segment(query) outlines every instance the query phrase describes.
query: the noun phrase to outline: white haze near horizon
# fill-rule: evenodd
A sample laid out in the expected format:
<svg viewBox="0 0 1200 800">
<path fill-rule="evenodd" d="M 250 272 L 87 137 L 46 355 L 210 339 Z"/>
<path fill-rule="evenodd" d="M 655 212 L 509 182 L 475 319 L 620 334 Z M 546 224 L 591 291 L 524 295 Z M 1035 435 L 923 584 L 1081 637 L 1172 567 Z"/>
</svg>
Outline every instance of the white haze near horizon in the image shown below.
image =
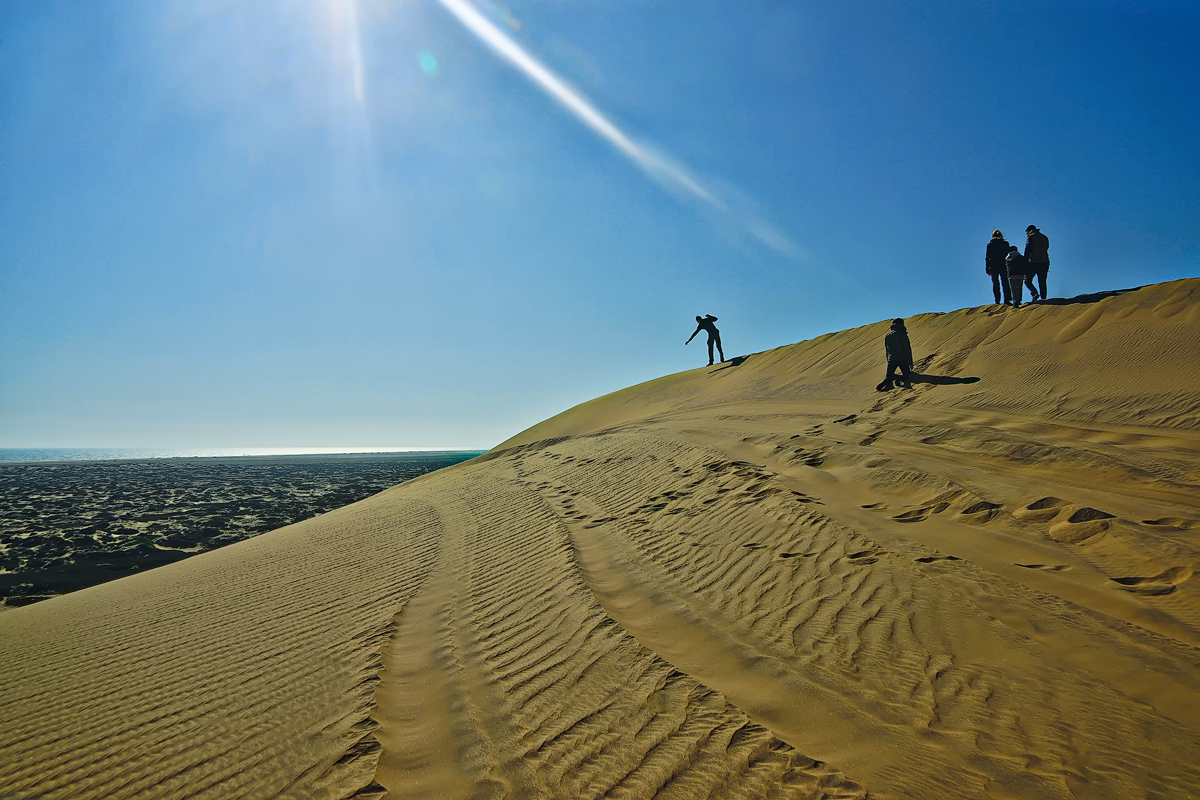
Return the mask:
<svg viewBox="0 0 1200 800">
<path fill-rule="evenodd" d="M 457 448 L 349 447 L 260 447 L 190 448 L 152 448 L 96 447 L 56 448 L 0 448 L 0 463 L 27 463 L 47 461 L 95 461 L 143 459 L 202 458 L 224 458 L 270 456 L 348 455 L 370 455 L 486 452 L 478 449 Z"/>
</svg>

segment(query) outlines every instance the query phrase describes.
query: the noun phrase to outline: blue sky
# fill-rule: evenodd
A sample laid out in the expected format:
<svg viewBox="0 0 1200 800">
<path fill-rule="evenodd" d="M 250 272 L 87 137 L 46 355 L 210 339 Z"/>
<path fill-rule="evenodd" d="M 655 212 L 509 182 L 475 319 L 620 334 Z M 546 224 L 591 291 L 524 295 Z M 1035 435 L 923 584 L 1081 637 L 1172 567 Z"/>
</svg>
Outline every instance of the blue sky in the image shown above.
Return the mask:
<svg viewBox="0 0 1200 800">
<path fill-rule="evenodd" d="M 469 5 L 530 62 L 517 64 L 463 21 L 464 0 L 169 0 L 162 2 L 0 1 L 0 446 L 487 447 L 567 407 L 634 383 L 704 364 L 703 336 L 684 348 L 696 314 L 717 314 L 728 356 L 754 352 L 886 318 L 990 303 L 982 251 L 995 226 L 1017 244 L 1033 222 L 1051 238 L 1050 294 L 1064 296 L 1200 275 L 1200 6 L 1192 2 L 738 2 L 623 0 L 519 0 Z M 530 75 L 533 62 L 629 144 L 623 149 Z"/>
</svg>

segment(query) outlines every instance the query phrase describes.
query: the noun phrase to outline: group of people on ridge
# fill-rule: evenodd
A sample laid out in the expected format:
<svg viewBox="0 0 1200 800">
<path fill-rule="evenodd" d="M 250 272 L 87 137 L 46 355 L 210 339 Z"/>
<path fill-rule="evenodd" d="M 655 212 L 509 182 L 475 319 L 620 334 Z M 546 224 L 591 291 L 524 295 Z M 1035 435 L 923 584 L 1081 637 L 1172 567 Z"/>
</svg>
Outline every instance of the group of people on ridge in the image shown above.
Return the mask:
<svg viewBox="0 0 1200 800">
<path fill-rule="evenodd" d="M 994 230 L 986 249 L 985 262 L 986 272 L 992 279 L 995 302 L 1019 308 L 1023 298 L 1023 287 L 1028 286 L 1033 302 L 1047 297 L 1046 279 L 1049 267 L 1049 238 L 1033 225 L 1026 228 L 1027 239 L 1023 254 L 1017 246 L 1008 244 L 1000 230 Z M 880 391 L 890 390 L 898 382 L 905 388 L 911 388 L 913 358 L 911 346 L 904 320 L 898 317 L 893 321 L 884 341 L 887 369 L 884 380 L 875 388 Z M 689 344 L 703 329 L 708 335 L 708 367 L 714 364 L 714 344 L 722 362 L 724 358 L 719 331 L 715 325 L 717 317 L 710 315 L 696 316 L 697 328 L 684 344 Z M 1035 288 L 1034 277 L 1039 282 Z"/>
<path fill-rule="evenodd" d="M 992 279 L 995 302 L 1019 308 L 1023 298 L 1022 286 L 1028 286 L 1031 294 L 1031 301 L 1047 298 L 1046 279 L 1050 263 L 1048 252 L 1049 244 L 1048 237 L 1032 224 L 1026 228 L 1027 239 L 1023 255 L 1017 246 L 1008 244 L 1000 230 L 994 230 L 985 255 L 985 271 Z M 1034 286 L 1033 277 L 1038 278 L 1038 287 Z"/>
</svg>

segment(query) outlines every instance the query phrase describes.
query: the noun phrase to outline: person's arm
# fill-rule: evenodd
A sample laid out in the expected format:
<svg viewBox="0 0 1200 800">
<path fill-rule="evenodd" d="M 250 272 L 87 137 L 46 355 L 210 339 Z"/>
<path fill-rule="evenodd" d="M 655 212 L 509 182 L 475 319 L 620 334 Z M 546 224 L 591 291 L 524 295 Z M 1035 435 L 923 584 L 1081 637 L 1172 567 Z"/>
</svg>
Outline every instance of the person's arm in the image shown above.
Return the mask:
<svg viewBox="0 0 1200 800">
<path fill-rule="evenodd" d="M 698 325 L 696 329 L 691 336 L 685 343 L 685 345 L 689 344 L 692 339 L 702 330 L 702 326 Z"/>
</svg>

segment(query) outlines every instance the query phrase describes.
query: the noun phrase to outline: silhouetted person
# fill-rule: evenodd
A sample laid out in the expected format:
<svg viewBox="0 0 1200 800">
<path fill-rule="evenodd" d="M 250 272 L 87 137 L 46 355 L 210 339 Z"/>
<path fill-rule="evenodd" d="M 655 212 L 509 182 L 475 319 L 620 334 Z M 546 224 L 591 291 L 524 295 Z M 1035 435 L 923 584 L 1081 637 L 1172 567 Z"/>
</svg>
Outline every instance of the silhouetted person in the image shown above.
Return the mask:
<svg viewBox="0 0 1200 800">
<path fill-rule="evenodd" d="M 1029 265 L 1029 273 L 1027 283 L 1029 285 L 1033 301 L 1039 300 L 1039 292 L 1034 289 L 1032 278 L 1036 276 L 1040 290 L 1040 299 L 1045 299 L 1047 295 L 1046 280 L 1050 262 L 1048 253 L 1049 243 L 1048 238 L 1035 225 L 1029 225 L 1026 230 L 1027 238 L 1024 255 Z"/>
<path fill-rule="evenodd" d="M 1023 297 L 1023 285 L 1029 274 L 1027 261 L 1016 246 L 1011 246 L 1006 259 L 1006 266 L 1013 308 L 1019 308 Z"/>
<path fill-rule="evenodd" d="M 718 318 L 711 315 L 707 315 L 704 317 L 696 316 L 697 328 L 685 343 L 689 344 L 692 339 L 702 330 L 706 331 L 708 335 L 708 346 L 709 366 L 713 365 L 713 351 L 714 343 L 720 356 L 721 363 L 725 361 L 721 344 L 720 333 L 716 326 L 713 324 Z"/>
<path fill-rule="evenodd" d="M 880 391 L 890 390 L 897 378 L 894 374 L 898 368 L 901 373 L 900 379 L 904 388 L 911 388 L 911 372 L 913 360 L 911 346 L 903 318 L 896 318 L 892 323 L 890 331 L 885 335 L 884 344 L 887 363 L 887 371 L 884 381 L 875 388 Z"/>
<path fill-rule="evenodd" d="M 985 271 L 992 279 L 995 303 L 999 305 L 1002 301 L 1006 305 L 1010 303 L 1010 292 L 1007 280 L 1005 261 L 1010 246 L 999 229 L 993 231 L 991 240 L 987 245 L 985 257 Z"/>
</svg>

